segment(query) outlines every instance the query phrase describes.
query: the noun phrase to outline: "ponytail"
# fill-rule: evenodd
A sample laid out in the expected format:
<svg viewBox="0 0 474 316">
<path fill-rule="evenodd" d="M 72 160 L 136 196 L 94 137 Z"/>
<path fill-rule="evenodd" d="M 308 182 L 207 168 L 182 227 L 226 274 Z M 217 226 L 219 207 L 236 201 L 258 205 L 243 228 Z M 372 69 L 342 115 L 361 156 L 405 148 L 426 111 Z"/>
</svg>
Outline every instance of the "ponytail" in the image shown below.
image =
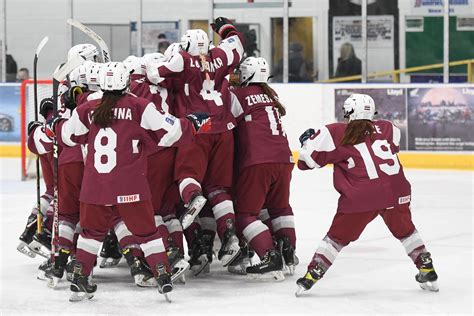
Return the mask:
<svg viewBox="0 0 474 316">
<path fill-rule="evenodd" d="M 260 85 L 262 88 L 264 92 L 275 104 L 275 106 L 280 114 L 280 116 L 285 116 L 286 114 L 286 110 L 284 106 L 280 103 L 277 97 L 275 92 L 269 87 L 267 83 L 260 83 Z"/>
<path fill-rule="evenodd" d="M 106 128 L 111 126 L 114 115 L 112 110 L 118 100 L 124 95 L 122 91 L 104 91 L 101 101 L 96 107 L 92 115 L 92 119 L 95 124 L 102 128 Z"/>
<path fill-rule="evenodd" d="M 344 136 L 341 142 L 342 145 L 353 145 L 358 144 L 364 142 L 367 136 L 368 136 L 372 139 L 375 131 L 375 127 L 372 121 L 368 120 L 355 120 L 348 123 L 345 131 Z"/>
</svg>

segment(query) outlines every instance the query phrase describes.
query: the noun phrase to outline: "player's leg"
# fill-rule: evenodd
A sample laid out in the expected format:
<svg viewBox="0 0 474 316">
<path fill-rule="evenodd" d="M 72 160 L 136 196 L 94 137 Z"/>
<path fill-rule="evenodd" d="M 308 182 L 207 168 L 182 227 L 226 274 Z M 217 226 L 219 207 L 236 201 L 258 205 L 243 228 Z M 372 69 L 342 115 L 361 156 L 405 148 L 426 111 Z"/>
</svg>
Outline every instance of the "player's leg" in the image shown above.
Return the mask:
<svg viewBox="0 0 474 316">
<path fill-rule="evenodd" d="M 48 285 L 55 286 L 59 280 L 63 277 L 67 263 L 72 251 L 75 247 L 76 236 L 76 227 L 79 222 L 80 212 L 80 204 L 79 199 L 81 188 L 84 169 L 84 164 L 81 162 L 74 162 L 59 166 L 59 208 L 58 212 L 59 224 L 58 254 L 54 259 L 54 267 L 52 271 L 52 277 L 53 281 Z"/>
<path fill-rule="evenodd" d="M 101 244 L 105 237 L 109 229 L 112 218 L 112 208 L 107 206 L 80 203 L 80 222 L 82 230 L 77 242 L 76 258 L 76 262 L 74 266 L 73 278 L 70 289 L 73 293 L 70 298 L 70 301 L 79 301 L 85 298 L 92 298 L 93 294 L 97 289 L 97 285 L 91 283 L 90 278 Z"/>
<path fill-rule="evenodd" d="M 183 230 L 181 224 L 178 219 L 177 209 L 180 202 L 180 199 L 178 187 L 173 181 L 169 186 L 165 193 L 162 205 L 159 211 L 164 221 L 169 233 L 170 243 L 175 247 L 179 248 L 180 252 L 184 255 Z"/>
<path fill-rule="evenodd" d="M 189 248 L 189 252 L 190 260 L 189 258 L 190 267 L 195 277 L 202 272 L 210 273 L 209 266 L 213 259 L 213 248 L 216 229 L 216 221 L 215 221 L 212 209 L 208 203 L 207 203 L 201 211 L 198 218 L 199 222 L 199 228 L 195 229 L 193 240 Z"/>
<path fill-rule="evenodd" d="M 209 156 L 209 162 L 205 179 L 205 193 L 209 204 L 212 208 L 217 226 L 217 232 L 222 244 L 217 256 L 224 266 L 231 264 L 238 256 L 240 252 L 239 242 L 235 232 L 235 216 L 232 198 L 230 194 L 230 189 L 232 185 L 234 140 L 232 131 L 228 131 L 223 133 L 213 135 L 212 149 Z"/>
<path fill-rule="evenodd" d="M 424 243 L 414 225 L 411 218 L 410 204 L 406 203 L 398 206 L 392 209 L 387 209 L 381 212 L 381 216 L 394 237 L 400 240 L 405 249 L 407 254 L 412 260 L 419 271 L 415 278 L 422 288 L 431 291 L 438 291 L 439 289 L 436 282 L 438 277 L 432 263 L 431 255 L 427 250 Z"/>
<path fill-rule="evenodd" d="M 154 213 L 151 201 L 140 201 L 140 202 L 120 204 L 114 205 L 114 209 L 118 211 L 126 226 L 135 237 L 141 248 L 144 253 L 146 261 L 150 267 L 158 283 L 158 289 L 161 294 L 165 294 L 172 291 L 171 274 L 169 263 L 164 243 L 159 231 L 155 224 L 154 217 Z"/>
<path fill-rule="evenodd" d="M 340 251 L 351 242 L 356 241 L 359 237 L 365 228 L 374 218 L 378 216 L 379 211 L 368 211 L 370 212 L 350 213 L 336 213 L 330 228 L 327 234 L 320 243 L 309 264 L 305 276 L 297 280 L 298 289 L 296 295 L 300 294 L 304 291 L 309 290 L 315 283 L 321 279 L 334 262 Z"/>
<path fill-rule="evenodd" d="M 237 225 L 239 230 L 260 258 L 260 263 L 250 266 L 246 268 L 246 273 L 253 276 L 260 275 L 268 275 L 278 280 L 283 280 L 284 278 L 282 271 L 283 265 L 282 256 L 275 248 L 271 233 L 267 226 L 260 221 L 258 217 L 273 181 L 275 167 L 271 164 L 261 164 L 246 168 L 239 173 L 236 183 L 235 189 Z"/>
<path fill-rule="evenodd" d="M 298 262 L 298 260 L 295 254 L 296 244 L 295 222 L 292 209 L 289 203 L 291 177 L 294 164 L 273 164 L 275 179 L 272 184 L 267 195 L 265 205 L 271 218 L 271 224 L 273 235 L 277 243 L 277 247 L 283 257 L 285 265 L 287 266 L 290 274 L 293 275 L 295 266 Z"/>
<path fill-rule="evenodd" d="M 193 143 L 186 146 L 177 147 L 174 172 L 175 171 L 174 177 L 179 187 L 180 196 L 183 201 L 185 206 L 185 210 L 180 219 L 184 230 L 188 228 L 192 223 L 206 203 L 206 199 L 203 195 L 201 184 L 205 175 L 209 158 L 209 154 L 212 144 L 212 135 L 204 134 L 197 134 Z"/>
</svg>

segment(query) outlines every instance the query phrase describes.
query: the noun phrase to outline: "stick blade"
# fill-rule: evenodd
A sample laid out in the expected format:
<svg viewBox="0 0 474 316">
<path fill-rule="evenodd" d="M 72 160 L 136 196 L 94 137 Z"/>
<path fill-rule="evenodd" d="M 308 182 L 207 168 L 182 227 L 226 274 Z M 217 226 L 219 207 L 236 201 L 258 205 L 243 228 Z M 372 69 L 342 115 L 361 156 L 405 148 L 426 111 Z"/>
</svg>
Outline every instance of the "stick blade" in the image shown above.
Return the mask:
<svg viewBox="0 0 474 316">
<path fill-rule="evenodd" d="M 85 62 L 85 58 L 80 55 L 78 55 L 73 58 L 69 60 L 61 67 L 57 69 L 56 70 L 53 74 L 53 78 L 58 81 L 60 82 L 64 80 L 70 72 Z"/>
<path fill-rule="evenodd" d="M 41 51 L 46 44 L 48 42 L 49 38 L 48 36 L 45 36 L 41 41 L 37 47 L 35 54 L 37 58 L 38 57 Z"/>
</svg>

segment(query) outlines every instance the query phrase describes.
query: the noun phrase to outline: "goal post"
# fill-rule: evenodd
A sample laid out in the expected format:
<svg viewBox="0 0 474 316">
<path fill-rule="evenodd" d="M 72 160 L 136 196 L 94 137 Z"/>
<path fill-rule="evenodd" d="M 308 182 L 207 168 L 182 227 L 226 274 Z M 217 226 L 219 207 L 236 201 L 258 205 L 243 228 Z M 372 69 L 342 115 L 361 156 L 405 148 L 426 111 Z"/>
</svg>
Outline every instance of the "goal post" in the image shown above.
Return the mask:
<svg viewBox="0 0 474 316">
<path fill-rule="evenodd" d="M 35 120 L 34 105 L 34 80 L 30 79 L 22 81 L 20 92 L 20 109 L 21 131 L 21 176 L 22 180 L 30 179 L 36 177 L 35 164 L 36 156 L 27 149 L 27 127 L 29 122 Z M 39 109 L 39 105 L 42 99 L 48 97 L 52 97 L 52 80 L 37 80 L 38 88 L 38 111 Z M 43 117 L 38 113 L 39 120 L 43 120 Z"/>
</svg>

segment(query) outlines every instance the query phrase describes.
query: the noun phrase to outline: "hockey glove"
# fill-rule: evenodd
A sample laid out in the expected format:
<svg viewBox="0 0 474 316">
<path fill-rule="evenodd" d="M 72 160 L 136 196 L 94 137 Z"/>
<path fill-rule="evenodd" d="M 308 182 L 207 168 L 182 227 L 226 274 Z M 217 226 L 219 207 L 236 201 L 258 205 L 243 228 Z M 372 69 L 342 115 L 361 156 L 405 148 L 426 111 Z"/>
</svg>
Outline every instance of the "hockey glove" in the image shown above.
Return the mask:
<svg viewBox="0 0 474 316">
<path fill-rule="evenodd" d="M 54 116 L 46 122 L 45 127 L 45 134 L 51 139 L 53 139 L 56 135 L 55 129 L 58 123 L 62 120 L 64 120 L 64 119 L 58 116 Z"/>
<path fill-rule="evenodd" d="M 41 100 L 40 104 L 40 108 L 39 113 L 46 119 L 47 119 L 50 112 L 53 111 L 54 105 L 53 99 L 51 98 L 45 98 Z"/>
<path fill-rule="evenodd" d="M 223 39 L 225 39 L 229 33 L 229 32 L 234 31 L 236 31 L 236 29 L 232 22 L 228 19 L 224 17 L 220 17 L 216 18 L 214 23 L 211 23 L 211 26 L 214 31 Z"/>
<path fill-rule="evenodd" d="M 27 128 L 27 135 L 30 136 L 30 134 L 37 128 L 35 127 L 43 126 L 43 123 L 38 121 L 30 121 Z"/>
<path fill-rule="evenodd" d="M 196 112 L 186 116 L 186 118 L 192 122 L 196 133 L 200 131 L 202 132 L 209 131 L 211 127 L 211 120 L 208 113 L 200 112 Z"/>
<path fill-rule="evenodd" d="M 77 95 L 82 94 L 83 92 L 81 87 L 77 86 L 72 86 L 74 87 L 70 87 L 64 94 L 64 99 L 63 99 L 65 107 L 71 110 L 71 111 L 75 109 L 77 105 L 76 104 L 76 99 Z"/>
<path fill-rule="evenodd" d="M 302 148 L 305 143 L 311 136 L 315 135 L 315 130 L 311 128 L 309 129 L 307 129 L 299 138 L 299 140 Z"/>
</svg>

